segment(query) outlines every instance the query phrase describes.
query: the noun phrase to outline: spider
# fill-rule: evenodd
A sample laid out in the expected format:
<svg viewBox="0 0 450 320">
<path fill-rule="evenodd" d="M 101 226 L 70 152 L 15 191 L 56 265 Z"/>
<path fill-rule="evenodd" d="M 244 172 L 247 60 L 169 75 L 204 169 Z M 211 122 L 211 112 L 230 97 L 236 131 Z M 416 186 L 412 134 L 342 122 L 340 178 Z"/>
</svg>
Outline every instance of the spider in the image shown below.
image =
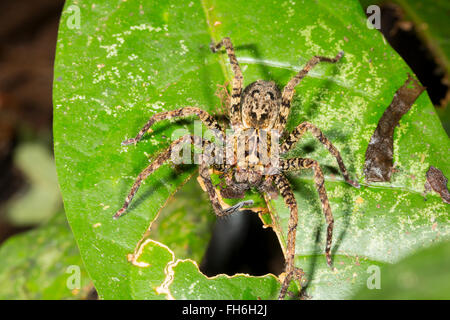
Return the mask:
<svg viewBox="0 0 450 320">
<path fill-rule="evenodd" d="M 273 81 L 258 80 L 250 84 L 243 90 L 243 75 L 235 55 L 232 43 L 228 36 L 217 43 L 211 43 L 210 48 L 213 53 L 225 47 L 233 73 L 231 98 L 228 108 L 230 122 L 233 133 L 226 137 L 227 156 L 231 154 L 230 160 L 225 163 L 212 163 L 211 156 L 201 155 L 199 165 L 199 175 L 209 196 L 215 214 L 220 217 L 229 215 L 245 206 L 253 205 L 253 201 L 243 201 L 226 209 L 222 207 L 217 190 L 210 177 L 210 168 L 212 167 L 222 173 L 225 178 L 226 187 L 219 191 L 221 196 L 228 198 L 243 198 L 246 190 L 253 188 L 269 195 L 279 191 L 290 212 L 285 260 L 285 273 L 278 298 L 283 299 L 292 280 L 300 281 L 304 273 L 301 269 L 294 266 L 295 248 L 295 241 L 298 219 L 298 209 L 296 199 L 284 172 L 312 168 L 314 173 L 314 179 L 327 223 L 327 237 L 325 251 L 327 264 L 332 267 L 331 249 L 334 220 L 324 184 L 324 175 L 317 161 L 309 158 L 295 158 L 287 159 L 277 158 L 277 165 L 273 167 L 272 162 L 263 161 L 263 155 L 256 146 L 257 142 L 265 142 L 274 154 L 276 147 L 281 155 L 288 152 L 301 138 L 307 130 L 323 144 L 336 159 L 340 170 L 346 182 L 358 188 L 360 184 L 351 180 L 339 152 L 317 127 L 307 122 L 300 123 L 279 145 L 270 144 L 275 133 L 283 133 L 286 125 L 295 88 L 314 66 L 320 62 L 337 63 L 342 57 L 344 52 L 340 52 L 333 58 L 315 56 L 307 62 L 306 66 L 291 79 L 281 92 Z M 122 208 L 115 213 L 114 218 L 118 218 L 125 212 L 143 180 L 170 158 L 170 154 L 182 145 L 188 142 L 214 152 L 214 143 L 193 135 L 188 135 L 173 142 L 166 151 L 158 155 L 152 163 L 140 173 L 130 191 Z M 214 118 L 202 109 L 194 107 L 186 107 L 153 115 L 139 132 L 136 137 L 123 141 L 122 145 L 136 144 L 155 122 L 176 117 L 195 115 L 210 129 L 214 132 L 217 139 L 224 141 L 224 131 Z M 239 151 L 242 141 L 246 144 L 243 151 Z M 263 140 L 262 131 L 267 133 Z"/>
</svg>

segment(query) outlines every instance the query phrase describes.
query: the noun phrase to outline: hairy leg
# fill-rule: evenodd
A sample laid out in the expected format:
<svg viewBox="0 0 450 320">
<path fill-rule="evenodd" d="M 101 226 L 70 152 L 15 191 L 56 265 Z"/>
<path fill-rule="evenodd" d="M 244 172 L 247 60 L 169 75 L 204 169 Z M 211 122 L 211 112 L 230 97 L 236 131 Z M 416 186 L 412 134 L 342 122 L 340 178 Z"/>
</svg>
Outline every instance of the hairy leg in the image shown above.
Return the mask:
<svg viewBox="0 0 450 320">
<path fill-rule="evenodd" d="M 325 57 L 321 56 L 315 56 L 307 62 L 306 66 L 296 75 L 290 80 L 283 90 L 282 95 L 282 103 L 278 122 L 275 127 L 281 134 L 285 127 L 288 116 L 289 115 L 291 102 L 295 91 L 295 88 L 308 73 L 312 68 L 320 62 L 324 62 L 335 63 L 341 59 L 344 53 L 345 52 L 340 51 L 334 58 Z"/>
<path fill-rule="evenodd" d="M 304 122 L 297 126 L 282 144 L 280 148 L 280 153 L 285 153 L 291 149 L 301 138 L 306 131 L 308 131 L 323 144 L 336 159 L 340 170 L 346 182 L 350 184 L 355 187 L 360 188 L 359 183 L 350 179 L 348 172 L 345 166 L 341 156 L 339 152 L 327 138 L 323 134 L 320 129 L 313 125 L 307 122 Z"/>
<path fill-rule="evenodd" d="M 288 237 L 285 260 L 286 260 L 285 269 L 285 275 L 278 299 L 280 300 L 284 299 L 291 280 L 296 279 L 300 281 L 304 271 L 294 266 L 295 251 L 296 233 L 298 221 L 298 209 L 296 201 L 288 180 L 283 174 L 273 175 L 273 182 L 279 190 L 284 200 L 290 211 L 290 216 L 288 226 Z"/>
<path fill-rule="evenodd" d="M 231 41 L 229 37 L 226 37 L 216 44 L 212 43 L 210 46 L 212 52 L 217 52 L 223 45 L 227 52 L 229 59 L 234 75 L 232 83 L 232 90 L 229 113 L 231 125 L 234 127 L 240 126 L 241 122 L 240 101 L 241 97 L 243 81 L 243 77 L 242 72 L 238 63 L 235 55 L 233 46 Z"/>
<path fill-rule="evenodd" d="M 199 137 L 191 135 L 186 135 L 173 142 L 165 151 L 158 155 L 156 159 L 149 165 L 139 174 L 128 195 L 125 200 L 124 204 L 121 209 L 118 210 L 114 216 L 115 219 L 119 218 L 126 210 L 129 206 L 132 200 L 139 188 L 141 184 L 147 177 L 161 166 L 166 160 L 170 159 L 172 151 L 177 147 L 183 144 L 188 142 L 192 144 L 196 144 L 200 145 L 204 148 L 208 144 L 212 144 L 208 141 L 204 140 Z"/>
<path fill-rule="evenodd" d="M 328 227 L 327 228 L 327 236 L 326 247 L 325 251 L 327 263 L 330 267 L 332 266 L 331 253 L 332 237 L 333 231 L 334 221 L 331 209 L 324 184 L 324 176 L 322 171 L 317 161 L 312 159 L 302 158 L 293 158 L 295 159 L 280 160 L 280 167 L 282 171 L 290 171 L 299 170 L 307 168 L 312 168 L 314 172 L 314 179 L 321 203 L 323 212 L 325 216 Z"/>
<path fill-rule="evenodd" d="M 169 111 L 164 112 L 153 115 L 139 132 L 136 137 L 123 141 L 122 144 L 123 145 L 135 144 L 141 140 L 144 135 L 154 123 L 164 120 L 169 119 L 176 117 L 182 117 L 194 115 L 197 115 L 204 124 L 215 133 L 218 138 L 223 142 L 224 136 L 223 130 L 213 117 L 203 110 L 199 108 L 195 107 L 185 107 L 180 109 Z"/>
</svg>

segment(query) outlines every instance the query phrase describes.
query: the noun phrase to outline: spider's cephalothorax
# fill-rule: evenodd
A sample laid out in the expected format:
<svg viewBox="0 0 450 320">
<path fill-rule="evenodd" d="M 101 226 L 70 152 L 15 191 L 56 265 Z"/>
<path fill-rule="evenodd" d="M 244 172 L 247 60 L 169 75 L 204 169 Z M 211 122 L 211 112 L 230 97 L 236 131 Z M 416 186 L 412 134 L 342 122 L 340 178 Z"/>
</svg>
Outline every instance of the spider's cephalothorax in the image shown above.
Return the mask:
<svg viewBox="0 0 450 320">
<path fill-rule="evenodd" d="M 247 128 L 255 128 L 268 130 L 274 127 L 275 123 L 277 120 L 281 104 L 281 92 L 273 81 L 267 81 L 259 80 L 252 83 L 245 88 L 242 94 L 241 107 L 243 126 Z"/>
<path fill-rule="evenodd" d="M 281 144 L 275 143 L 273 137 L 279 137 L 284 131 L 294 93 L 294 89 L 313 67 L 321 61 L 335 63 L 341 59 L 343 51 L 334 58 L 315 56 L 307 62 L 306 66 L 292 78 L 281 92 L 274 82 L 259 80 L 250 84 L 242 92 L 243 76 L 236 58 L 232 44 L 228 37 L 210 47 L 214 53 L 224 45 L 227 52 L 234 75 L 229 110 L 230 123 L 233 130 L 231 137 L 226 137 L 227 162 L 223 163 L 214 163 L 216 149 L 213 143 L 197 136 L 189 135 L 174 141 L 166 151 L 158 155 L 156 159 L 140 173 L 130 191 L 122 208 L 115 213 L 114 218 L 120 217 L 126 210 L 142 182 L 146 178 L 166 161 L 171 158 L 171 153 L 187 142 L 201 146 L 205 152 L 200 156 L 199 175 L 208 194 L 216 216 L 226 216 L 245 206 L 252 205 L 253 201 L 243 201 L 236 205 L 228 208 L 223 208 L 216 188 L 213 184 L 210 175 L 210 166 L 222 173 L 227 186 L 219 191 L 224 198 L 243 198 L 247 189 L 254 187 L 271 195 L 277 188 L 290 212 L 287 241 L 285 252 L 285 274 L 278 299 L 284 299 L 291 280 L 295 279 L 299 280 L 303 274 L 302 270 L 294 266 L 295 248 L 295 240 L 298 218 L 297 202 L 284 172 L 311 168 L 314 173 L 314 179 L 328 227 L 325 254 L 327 262 L 331 267 L 331 254 L 332 234 L 334 221 L 324 185 L 324 176 L 317 161 L 309 158 L 297 158 L 285 159 L 278 157 L 272 158 L 275 149 L 281 154 L 288 152 L 307 130 L 322 143 L 336 159 L 340 170 L 345 180 L 354 187 L 359 187 L 358 183 L 351 180 L 339 152 L 316 126 L 306 122 L 299 124 L 285 139 Z M 205 111 L 195 107 L 186 107 L 180 109 L 154 114 L 135 137 L 122 142 L 123 145 L 137 143 L 155 122 L 175 117 L 197 115 L 208 128 L 213 130 L 218 141 L 225 142 L 225 132 L 212 116 Z M 261 144 L 267 146 L 265 151 L 260 149 Z M 227 159 L 229 153 L 232 159 Z"/>
</svg>

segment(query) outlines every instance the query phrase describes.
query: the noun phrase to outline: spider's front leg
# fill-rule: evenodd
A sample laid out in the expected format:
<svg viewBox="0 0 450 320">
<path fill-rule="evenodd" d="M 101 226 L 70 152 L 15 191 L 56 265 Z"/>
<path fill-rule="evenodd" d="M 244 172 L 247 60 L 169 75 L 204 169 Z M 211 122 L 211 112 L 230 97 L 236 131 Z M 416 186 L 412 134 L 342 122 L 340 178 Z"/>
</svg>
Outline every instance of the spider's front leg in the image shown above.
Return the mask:
<svg viewBox="0 0 450 320">
<path fill-rule="evenodd" d="M 144 135 L 150 128 L 154 123 L 164 120 L 169 119 L 176 117 L 182 117 L 194 115 L 197 115 L 200 119 L 208 128 L 212 130 L 216 137 L 223 141 L 224 137 L 223 130 L 214 118 L 207 112 L 199 108 L 195 107 L 185 107 L 176 110 L 168 111 L 160 113 L 153 115 L 139 132 L 135 138 L 131 138 L 122 142 L 122 146 L 123 145 L 135 144 L 141 140 Z"/>
<path fill-rule="evenodd" d="M 290 80 L 283 90 L 282 95 L 282 104 L 280 109 L 279 118 L 277 123 L 275 127 L 281 135 L 285 127 L 288 116 L 290 111 L 290 107 L 293 96 L 295 92 L 295 88 L 314 66 L 315 66 L 320 62 L 324 62 L 335 63 L 339 61 L 342 57 L 345 52 L 341 51 L 333 58 L 326 57 L 320 56 L 315 56 L 309 60 L 304 68 L 296 75 Z"/>
<path fill-rule="evenodd" d="M 291 149 L 301 138 L 306 131 L 308 131 L 323 144 L 336 159 L 340 170 L 346 182 L 357 188 L 360 187 L 359 183 L 350 179 L 348 172 L 345 166 L 341 156 L 339 152 L 329 140 L 329 139 L 325 137 L 321 130 L 315 126 L 307 122 L 304 122 L 296 127 L 283 143 L 280 148 L 280 152 L 281 154 L 285 153 Z"/>
<path fill-rule="evenodd" d="M 146 168 L 139 174 L 128 195 L 125 200 L 124 205 L 115 213 L 114 218 L 115 219 L 119 218 L 126 211 L 139 188 L 143 181 L 152 173 L 156 170 L 170 158 L 173 151 L 182 144 L 188 142 L 195 145 L 201 145 L 203 150 L 207 147 L 212 147 L 212 143 L 199 137 L 191 135 L 187 135 L 180 138 L 174 142 L 162 153 Z M 243 201 L 234 206 L 226 209 L 222 209 L 215 190 L 209 175 L 206 155 L 202 154 L 201 156 L 200 170 L 200 174 L 203 179 L 215 212 L 219 216 L 225 216 L 234 212 L 245 206 L 253 204 L 253 201 Z"/>
<path fill-rule="evenodd" d="M 234 52 L 234 49 L 231 41 L 229 37 L 225 37 L 219 42 L 217 44 L 211 43 L 210 48 L 213 53 L 217 52 L 223 45 L 227 52 L 229 59 L 234 75 L 232 83 L 232 90 L 229 113 L 230 120 L 232 127 L 236 127 L 241 125 L 241 121 L 240 102 L 242 90 L 243 82 L 243 75 Z"/>
<path fill-rule="evenodd" d="M 319 196 L 322 206 L 323 212 L 325 216 L 328 227 L 327 228 L 327 234 L 326 247 L 325 251 L 327 263 L 332 268 L 331 252 L 332 238 L 333 231 L 334 221 L 331 209 L 324 184 L 324 176 L 322 171 L 318 162 L 312 159 L 302 158 L 285 159 L 280 160 L 280 167 L 282 171 L 290 171 L 299 170 L 307 168 L 312 168 L 314 172 L 314 179 Z"/>
<path fill-rule="evenodd" d="M 177 147 L 184 143 L 188 142 L 197 145 L 201 145 L 203 149 L 207 145 L 212 143 L 199 137 L 191 135 L 186 135 L 173 142 L 163 153 L 159 154 L 155 160 L 149 165 L 139 174 L 128 195 L 125 200 L 124 204 L 121 209 L 118 210 L 114 216 L 115 219 L 119 218 L 128 208 L 132 200 L 139 188 L 142 182 L 152 173 L 168 160 L 171 156 L 172 151 Z"/>
<path fill-rule="evenodd" d="M 288 238 L 285 259 L 285 275 L 279 295 L 278 299 L 283 300 L 285 296 L 291 280 L 296 279 L 300 282 L 301 278 L 304 274 L 302 270 L 294 266 L 295 251 L 296 233 L 298 221 L 298 209 L 296 200 L 287 178 L 282 174 L 277 174 L 272 177 L 273 182 L 279 190 L 284 200 L 290 211 L 290 216 L 288 226 Z"/>
</svg>

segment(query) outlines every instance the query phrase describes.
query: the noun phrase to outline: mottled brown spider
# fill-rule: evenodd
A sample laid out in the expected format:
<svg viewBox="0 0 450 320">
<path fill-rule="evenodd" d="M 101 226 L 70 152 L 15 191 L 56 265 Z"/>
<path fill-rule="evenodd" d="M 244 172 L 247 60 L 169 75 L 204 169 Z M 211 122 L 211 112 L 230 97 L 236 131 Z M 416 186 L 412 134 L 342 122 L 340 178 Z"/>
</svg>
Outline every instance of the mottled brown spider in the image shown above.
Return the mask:
<svg viewBox="0 0 450 320">
<path fill-rule="evenodd" d="M 336 159 L 345 181 L 358 188 L 358 183 L 351 180 L 339 152 L 316 126 L 306 122 L 302 123 L 279 145 L 273 142 L 274 136 L 280 136 L 284 131 L 294 93 L 294 89 L 313 67 L 320 62 L 336 63 L 342 58 L 342 51 L 333 58 L 314 56 L 299 73 L 292 78 L 281 92 L 273 81 L 259 80 L 250 84 L 242 91 L 243 75 L 236 58 L 230 38 L 226 37 L 217 44 L 211 44 L 210 48 L 214 53 L 224 45 L 234 74 L 229 110 L 229 115 L 232 133 L 226 137 L 227 162 L 214 161 L 217 152 L 216 144 L 196 136 L 188 135 L 173 142 L 167 150 L 159 155 L 152 163 L 139 174 L 123 206 L 113 217 L 118 218 L 125 212 L 143 180 L 169 159 L 172 152 L 188 141 L 192 144 L 201 146 L 206 152 L 200 156 L 199 173 L 208 194 L 216 215 L 220 217 L 228 215 L 245 206 L 253 205 L 253 201 L 243 201 L 225 210 L 221 204 L 216 186 L 211 182 L 210 171 L 211 166 L 225 177 L 226 187 L 220 190 L 220 195 L 226 198 L 243 198 L 245 191 L 253 187 L 268 194 L 273 194 L 277 188 L 290 210 L 287 247 L 285 257 L 285 275 L 278 299 L 284 299 L 289 285 L 292 279 L 300 280 L 304 271 L 294 266 L 295 248 L 295 240 L 298 218 L 297 203 L 289 183 L 283 172 L 312 168 L 314 172 L 314 179 L 328 227 L 325 253 L 328 266 L 332 265 L 330 250 L 332 242 L 333 218 L 324 183 L 324 176 L 317 160 L 304 158 L 283 159 L 272 155 L 283 154 L 290 150 L 307 130 L 322 143 Z M 123 145 L 137 143 L 155 122 L 170 118 L 197 115 L 205 125 L 214 132 L 217 141 L 225 141 L 225 132 L 208 112 L 195 107 L 187 107 L 176 110 L 164 112 L 152 116 L 135 138 L 124 141 Z M 267 145 L 268 153 L 261 152 L 260 145 Z"/>
</svg>

